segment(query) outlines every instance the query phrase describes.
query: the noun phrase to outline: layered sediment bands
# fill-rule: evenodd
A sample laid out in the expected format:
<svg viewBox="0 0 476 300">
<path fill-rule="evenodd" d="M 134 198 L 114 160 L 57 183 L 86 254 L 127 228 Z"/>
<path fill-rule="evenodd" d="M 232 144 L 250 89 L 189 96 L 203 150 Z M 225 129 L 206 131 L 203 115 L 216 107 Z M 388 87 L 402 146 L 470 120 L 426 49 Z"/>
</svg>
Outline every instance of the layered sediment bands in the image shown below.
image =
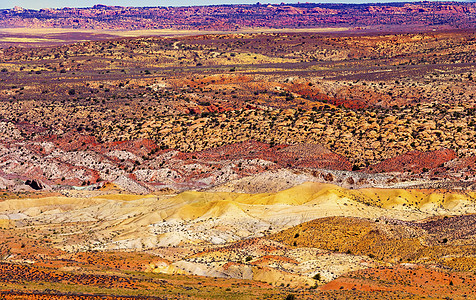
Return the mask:
<svg viewBox="0 0 476 300">
<path fill-rule="evenodd" d="M 62 269 L 77 272 L 90 263 L 96 268 L 113 269 L 117 272 L 138 270 L 152 274 L 193 275 L 258 281 L 274 286 L 288 286 L 297 289 L 315 287 L 317 293 L 320 285 L 326 292 L 333 291 L 339 283 L 345 290 L 354 288 L 363 293 L 369 288 L 385 292 L 387 284 L 376 283 L 369 270 L 380 270 L 384 266 L 391 272 L 404 272 L 413 268 L 429 276 L 435 272 L 462 279 L 452 282 L 456 286 L 472 280 L 466 272 L 472 272 L 476 267 L 474 241 L 476 202 L 474 193 L 465 191 L 384 189 L 347 189 L 330 184 L 308 182 L 279 192 L 257 193 L 205 192 L 189 191 L 174 195 L 146 195 L 114 194 L 114 190 L 108 191 L 84 191 L 80 194 L 89 198 L 50 197 L 31 199 L 13 199 L 0 202 L 0 218 L 5 226 L 0 232 L 6 236 L 16 231 L 15 238 L 6 238 L 0 252 L 6 264 L 27 262 L 33 266 L 27 273 L 39 282 L 52 281 L 66 274 L 35 268 L 61 264 Z M 407 289 L 397 283 L 387 290 L 397 293 L 424 294 L 441 283 L 434 283 L 431 288 Z M 91 277 L 99 286 L 101 280 L 124 280 L 119 277 Z M 120 286 L 124 290 L 134 289 L 134 284 L 141 284 L 141 280 Z M 44 240 L 43 244 L 36 246 L 26 239 Z M 446 268 L 429 271 L 429 265 Z M 67 274 L 70 283 L 77 277 Z M 18 269 L 18 265 L 4 265 Z"/>
<path fill-rule="evenodd" d="M 203 192 L 189 191 L 176 195 L 143 195 L 105 194 L 100 191 L 82 192 L 83 197 L 89 193 L 89 198 L 52 197 L 33 199 L 7 200 L 0 203 L 0 215 L 5 227 L 12 226 L 46 225 L 54 227 L 63 224 L 69 224 L 71 232 L 79 231 L 77 235 L 54 235 L 63 249 L 90 248 L 101 250 L 108 249 L 143 249 L 160 246 L 175 246 L 202 243 L 220 244 L 237 241 L 244 238 L 257 237 L 319 218 L 334 216 L 341 216 L 380 219 L 385 217 L 402 220 L 421 220 L 431 216 L 447 215 L 460 215 L 476 212 L 475 193 L 437 190 L 367 189 L 353 190 L 342 188 L 331 184 L 305 183 L 280 192 L 252 194 L 221 192 Z"/>
</svg>

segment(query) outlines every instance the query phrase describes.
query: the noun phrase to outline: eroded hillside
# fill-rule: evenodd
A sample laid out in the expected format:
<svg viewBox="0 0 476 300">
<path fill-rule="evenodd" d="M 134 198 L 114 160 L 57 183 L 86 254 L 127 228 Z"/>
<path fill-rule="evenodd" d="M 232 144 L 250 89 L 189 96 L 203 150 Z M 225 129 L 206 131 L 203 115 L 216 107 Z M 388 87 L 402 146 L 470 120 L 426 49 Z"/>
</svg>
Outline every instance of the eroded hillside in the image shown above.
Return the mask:
<svg viewBox="0 0 476 300">
<path fill-rule="evenodd" d="M 250 289 L 239 297 L 269 297 L 279 299 L 285 293 L 295 293 L 307 297 L 347 297 L 346 291 L 358 291 L 363 299 L 370 296 L 385 299 L 390 291 L 397 297 L 420 296 L 472 296 L 474 292 L 475 249 L 474 242 L 476 195 L 469 192 L 387 189 L 349 190 L 330 184 L 307 183 L 276 193 L 251 194 L 223 192 L 186 192 L 176 195 L 141 195 L 119 194 L 114 189 L 79 193 L 74 197 L 54 196 L 6 200 L 0 203 L 1 245 L 0 283 L 17 290 L 19 284 L 27 284 L 29 290 L 49 291 L 44 289 L 49 286 L 60 292 L 95 293 L 113 285 L 118 295 L 152 296 L 158 294 L 150 291 L 164 291 L 180 297 L 181 292 L 198 298 L 221 297 L 246 285 Z M 198 281 L 205 285 L 199 289 L 189 287 Z"/>
<path fill-rule="evenodd" d="M 133 140 L 143 138 L 153 140 L 161 148 L 192 152 L 253 140 L 275 145 L 308 143 L 321 144 L 331 151 L 345 157 L 355 166 L 363 168 L 411 151 L 432 151 L 444 148 L 454 150 L 458 157 L 471 159 L 474 155 L 475 118 L 474 33 L 460 31 L 399 35 L 313 34 L 309 33 L 212 35 L 178 38 L 144 38 L 82 43 L 51 48 L 3 48 L 0 66 L 2 70 L 0 113 L 4 119 L 23 129 L 23 136 L 28 139 L 74 132 L 95 136 L 98 142 Z M 372 168 L 381 172 L 387 168 Z"/>
</svg>

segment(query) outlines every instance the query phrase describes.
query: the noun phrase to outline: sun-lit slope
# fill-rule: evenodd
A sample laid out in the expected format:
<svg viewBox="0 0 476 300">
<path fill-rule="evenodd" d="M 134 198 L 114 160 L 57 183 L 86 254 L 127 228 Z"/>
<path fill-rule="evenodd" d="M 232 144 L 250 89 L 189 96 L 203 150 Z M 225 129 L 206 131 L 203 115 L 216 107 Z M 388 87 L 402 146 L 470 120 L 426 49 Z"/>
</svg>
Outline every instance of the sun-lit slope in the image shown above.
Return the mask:
<svg viewBox="0 0 476 300">
<path fill-rule="evenodd" d="M 127 222 L 133 223 L 142 219 L 150 219 L 150 222 L 142 221 L 143 225 L 170 219 L 183 221 L 219 217 L 241 218 L 250 217 L 266 220 L 273 220 L 281 217 L 311 219 L 321 217 L 334 216 L 377 217 L 384 215 L 402 219 L 421 219 L 429 215 L 474 213 L 476 205 L 476 193 L 463 191 L 384 189 L 366 189 L 352 190 L 329 184 L 308 182 L 276 193 L 261 193 L 257 194 L 189 191 L 170 197 L 159 197 L 152 195 L 111 194 L 85 198 L 53 197 L 11 200 L 0 202 L 0 213 L 16 211 L 32 216 L 34 208 L 46 208 L 36 214 L 40 215 L 46 210 L 55 208 L 72 213 L 87 212 L 93 217 L 95 210 L 106 216 L 109 212 L 111 217 L 136 211 L 136 216 Z"/>
<path fill-rule="evenodd" d="M 401 220 L 422 220 L 431 216 L 444 215 L 459 215 L 476 212 L 474 194 L 461 192 L 385 189 L 370 189 L 352 190 L 329 184 L 308 182 L 279 192 L 252 194 L 241 193 L 188 191 L 177 195 L 138 195 L 116 194 L 101 195 L 92 193 L 90 198 L 86 193 L 81 198 L 65 197 L 54 197 L 8 200 L 0 202 L 0 218 L 4 227 L 17 225 L 22 226 L 26 223 L 56 225 L 71 224 L 73 233 L 79 226 L 84 235 L 58 235 L 56 240 L 59 244 L 66 243 L 70 246 L 94 243 L 94 249 L 141 249 L 159 246 L 179 245 L 203 243 L 221 244 L 251 237 L 258 237 L 316 219 L 335 216 L 364 218 L 373 220 L 383 217 Z M 97 234 L 96 241 L 90 237 L 92 233 Z"/>
<path fill-rule="evenodd" d="M 229 217 L 238 218 L 248 216 L 269 220 L 287 216 L 291 218 L 305 214 L 305 219 L 333 216 L 377 217 L 388 214 L 392 217 L 408 219 L 416 219 L 435 214 L 443 213 L 458 214 L 475 212 L 476 193 L 472 192 L 436 190 L 370 189 L 350 190 L 332 184 L 314 183 L 309 182 L 275 193 L 246 194 L 242 193 L 207 192 L 188 191 L 172 197 L 159 197 L 151 195 L 139 195 L 117 194 L 102 195 L 90 198 L 51 197 L 28 199 L 9 200 L 0 203 L 0 212 L 24 212 L 28 211 L 27 215 L 32 215 L 34 208 L 45 208 L 43 211 L 55 208 L 76 213 L 80 210 L 84 212 L 97 210 L 112 217 L 117 214 L 131 213 L 137 210 L 136 219 L 133 218 L 127 221 L 133 223 L 141 219 L 148 218 L 150 222 L 143 220 L 142 225 L 169 219 L 190 220 L 205 218 Z M 413 217 L 407 214 L 413 212 Z M 154 214 L 158 216 L 150 218 Z"/>
<path fill-rule="evenodd" d="M 9 219 L 4 217 L 5 218 L 0 218 L 0 228 L 10 228 L 12 225 L 12 223 Z"/>
<path fill-rule="evenodd" d="M 423 210 L 430 210 L 438 208 L 453 209 L 472 203 L 476 203 L 476 193 L 468 191 L 427 190 L 421 190 L 413 189 L 409 190 L 399 189 L 380 189 L 371 188 L 365 189 L 347 191 L 352 195 L 354 200 L 376 206 L 387 208 L 395 208 L 402 207 L 415 208 Z"/>
<path fill-rule="evenodd" d="M 424 220 L 420 221 L 403 221 L 384 218 L 373 220 L 369 219 L 346 217 L 332 217 L 318 219 L 295 226 L 270 236 L 271 239 L 291 246 L 315 248 L 343 253 L 368 256 L 384 262 L 395 263 L 405 262 L 414 263 L 436 264 L 460 271 L 476 271 L 476 264 L 474 258 L 476 254 L 475 237 L 476 215 L 463 215 L 459 216 Z M 433 229 L 444 226 L 446 230 L 440 230 L 439 234 L 433 233 Z M 459 231 L 464 231 L 463 235 Z"/>
<path fill-rule="evenodd" d="M 363 205 L 367 206 L 366 210 L 372 215 L 372 208 L 394 209 L 394 211 L 408 210 L 417 212 L 422 211 L 432 213 L 439 211 L 468 212 L 475 212 L 474 208 L 476 204 L 476 193 L 472 192 L 437 190 L 432 191 L 428 190 L 380 189 L 368 189 L 350 190 L 332 184 L 314 183 L 309 182 L 275 193 L 246 194 L 238 193 L 186 192 L 173 197 L 171 201 L 185 204 L 176 215 L 186 219 L 200 218 L 212 210 L 215 211 L 209 216 L 218 216 L 225 213 L 227 209 L 236 210 L 245 209 L 250 215 L 258 207 L 267 206 L 269 217 L 274 213 L 273 207 L 277 207 L 281 212 L 296 207 L 305 206 L 309 213 L 314 206 L 326 206 L 330 211 L 336 209 L 342 212 L 353 211 L 359 216 L 360 206 Z M 342 215 L 337 212 L 330 215 Z"/>
<path fill-rule="evenodd" d="M 14 199 L 9 200 L 0 202 L 0 213 L 4 211 L 25 210 L 30 208 L 41 207 L 57 207 L 61 206 L 66 208 L 67 207 L 72 207 L 77 208 L 82 207 L 86 207 L 97 204 L 101 202 L 101 200 L 90 198 L 82 198 L 60 197 L 46 197 L 42 198 L 36 198 Z"/>
<path fill-rule="evenodd" d="M 346 189 L 332 184 L 316 183 L 309 182 L 275 193 L 253 194 L 211 193 L 187 192 L 179 195 L 180 199 L 188 200 L 192 199 L 205 199 L 209 201 L 213 199 L 230 199 L 239 203 L 255 205 L 273 205 L 280 204 L 291 205 L 314 204 L 321 203 L 330 199 L 347 198 L 361 203 L 384 208 L 398 208 L 404 206 L 421 209 L 425 209 L 432 206 L 448 209 L 453 209 L 460 203 L 476 203 L 476 192 L 466 191 L 430 190 L 406 189 L 381 189 L 373 188 L 352 190 L 354 189 Z"/>
<path fill-rule="evenodd" d="M 417 236 L 422 234 L 416 229 L 402 225 L 382 225 L 377 222 L 366 219 L 339 217 L 331 217 L 314 220 L 289 229 L 272 236 L 272 239 L 299 247 L 312 247 L 339 252 L 350 253 L 360 255 L 367 255 L 382 260 L 396 262 L 406 258 L 406 254 L 415 252 L 424 249 Z"/>
<path fill-rule="evenodd" d="M 322 196 L 322 194 L 330 190 L 338 191 L 342 188 L 330 184 L 314 183 L 309 183 L 309 182 L 275 193 L 260 193 L 256 194 L 238 193 L 216 192 L 200 192 L 190 191 L 179 194 L 175 198 L 177 201 L 185 203 L 193 202 L 196 204 L 206 202 L 224 200 L 233 201 L 239 203 L 253 205 L 274 205 L 278 204 L 293 205 L 301 205 Z"/>
<path fill-rule="evenodd" d="M 261 236 L 270 232 L 274 232 L 309 221 L 320 218 L 338 216 L 374 219 L 385 217 L 402 220 L 421 220 L 434 215 L 447 214 L 460 214 L 476 212 L 475 205 L 470 195 L 462 193 L 450 194 L 444 191 L 433 194 L 426 191 L 388 190 L 383 189 L 351 190 L 329 184 L 315 183 L 305 183 L 298 186 L 275 193 L 248 194 L 240 193 L 188 191 L 172 197 L 154 200 L 141 204 L 134 215 L 131 211 L 128 217 L 110 227 L 123 233 L 114 239 L 119 243 L 127 240 L 125 247 L 129 247 L 130 240 L 145 239 L 147 245 L 157 244 L 162 246 L 207 242 L 218 244 L 235 241 L 244 238 Z M 440 201 L 451 199 L 460 201 L 458 205 L 440 206 Z M 422 211 L 418 208 L 435 202 L 435 209 Z M 127 204 L 133 209 L 133 201 Z M 415 205 L 402 205 L 406 203 L 417 203 Z M 143 231 L 142 235 L 137 234 L 139 230 Z M 460 203 L 465 203 L 466 207 L 462 207 Z M 376 241 L 381 237 L 375 236 Z"/>
</svg>

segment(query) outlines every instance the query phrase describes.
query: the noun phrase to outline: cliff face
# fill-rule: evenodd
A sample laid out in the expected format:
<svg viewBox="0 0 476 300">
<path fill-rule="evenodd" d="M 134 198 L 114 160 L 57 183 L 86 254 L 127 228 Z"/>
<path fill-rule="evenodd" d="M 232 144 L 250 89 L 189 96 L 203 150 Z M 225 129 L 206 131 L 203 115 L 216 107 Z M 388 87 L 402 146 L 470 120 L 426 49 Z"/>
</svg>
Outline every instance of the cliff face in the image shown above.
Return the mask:
<svg viewBox="0 0 476 300">
<path fill-rule="evenodd" d="M 255 5 L 204 6 L 190 7 L 155 7 L 143 8 L 97 5 L 87 8 L 72 8 L 29 10 L 18 7 L 0 12 L 0 27 L 27 27 L 101 29 L 125 30 L 164 29 L 233 30 L 244 28 L 284 28 L 333 27 L 396 26 L 403 28 L 418 28 L 422 26 L 439 26 L 443 24 L 453 28 L 474 28 L 476 23 L 476 4 L 455 2 L 437 3 L 425 2 L 427 3 L 397 3 L 377 5 L 373 4 L 363 5 L 323 4 Z"/>
</svg>

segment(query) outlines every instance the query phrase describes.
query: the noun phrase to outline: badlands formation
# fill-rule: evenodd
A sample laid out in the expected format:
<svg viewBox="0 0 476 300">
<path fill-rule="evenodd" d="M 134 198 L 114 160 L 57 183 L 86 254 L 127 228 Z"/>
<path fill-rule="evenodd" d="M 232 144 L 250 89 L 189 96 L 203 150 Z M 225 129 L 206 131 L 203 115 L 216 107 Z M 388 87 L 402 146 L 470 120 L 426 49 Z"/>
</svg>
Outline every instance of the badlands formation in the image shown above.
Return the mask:
<svg viewBox="0 0 476 300">
<path fill-rule="evenodd" d="M 124 193 L 116 186 L 110 185 L 94 191 L 77 191 L 73 196 L 53 195 L 37 198 L 10 199 L 0 202 L 0 217 L 3 235 L 15 233 L 20 247 L 12 246 L 15 240 L 4 239 L 2 253 L 4 263 L 25 264 L 34 266 L 61 262 L 63 270 L 86 271 L 88 265 L 78 266 L 82 256 L 114 253 L 133 256 L 142 253 L 148 256 L 131 267 L 123 261 L 106 266 L 111 270 L 119 270 L 124 267 L 148 273 L 186 276 L 191 275 L 230 279 L 251 280 L 268 284 L 270 289 L 281 288 L 304 293 L 322 293 L 336 290 L 383 291 L 392 291 L 401 296 L 407 293 L 426 296 L 436 289 L 439 296 L 449 295 L 456 289 L 473 296 L 476 277 L 472 272 L 476 266 L 474 247 L 476 222 L 476 192 L 466 191 L 367 188 L 349 189 L 326 183 L 308 182 L 300 183 L 302 176 L 278 173 L 260 174 L 269 181 L 280 181 L 279 176 L 295 179 L 294 187 L 282 190 L 277 186 L 271 191 L 263 193 L 237 193 L 231 183 L 213 188 L 214 191 L 188 191 L 177 194 L 162 194 L 135 195 Z M 388 281 L 377 281 L 374 272 L 386 272 L 387 276 L 414 271 L 432 280 L 432 285 Z M 51 247 L 55 252 L 46 254 L 40 249 L 33 250 L 21 239 L 34 239 L 42 243 L 36 247 Z M 442 277 L 453 281 L 451 288 L 440 289 L 445 279 L 434 279 Z M 243 177 L 241 181 L 253 182 L 255 178 Z"/>
</svg>

